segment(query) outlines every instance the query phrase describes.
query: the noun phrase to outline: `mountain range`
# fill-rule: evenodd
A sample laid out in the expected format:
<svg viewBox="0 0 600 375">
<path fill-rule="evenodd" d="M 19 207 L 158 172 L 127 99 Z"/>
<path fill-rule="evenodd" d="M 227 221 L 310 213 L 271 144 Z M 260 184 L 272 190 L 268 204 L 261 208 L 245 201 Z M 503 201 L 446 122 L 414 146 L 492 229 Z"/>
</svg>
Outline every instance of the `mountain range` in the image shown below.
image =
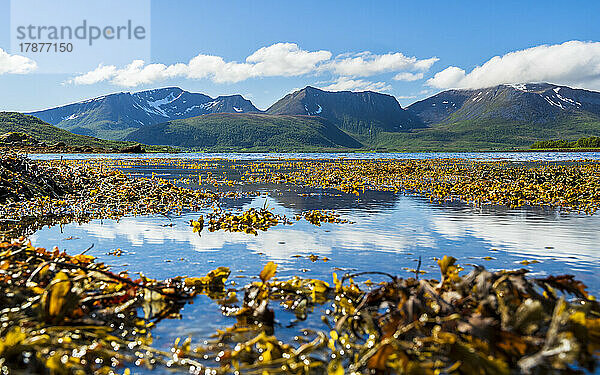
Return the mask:
<svg viewBox="0 0 600 375">
<path fill-rule="evenodd" d="M 409 137 L 405 134 L 379 135 L 379 146 L 402 149 L 437 150 L 443 149 L 454 150 L 506 149 L 527 147 L 537 140 L 558 139 L 574 140 L 600 134 L 600 93 L 581 89 L 575 89 L 565 86 L 546 83 L 523 83 L 525 84 L 501 85 L 481 89 L 461 90 L 447 90 L 408 106 L 407 111 L 416 116 L 428 127 L 422 131 L 413 133 Z"/>
<path fill-rule="evenodd" d="M 177 119 L 181 119 L 214 113 L 245 113 L 260 112 L 252 103 L 239 95 L 221 96 L 215 98 L 199 93 L 191 93 L 176 87 L 163 88 L 132 93 L 117 93 L 45 110 L 28 113 L 48 123 L 77 134 L 93 136 L 108 139 L 123 140 L 129 133 L 146 126 Z"/>
<path fill-rule="evenodd" d="M 329 92 L 309 86 L 284 96 L 265 111 L 260 111 L 249 101 L 239 95 L 212 97 L 172 87 L 131 93 L 118 93 L 46 110 L 29 113 L 51 124 L 75 133 L 109 139 L 178 146 L 195 149 L 263 149 L 350 148 L 415 151 L 505 149 L 526 147 L 535 141 L 556 138 L 573 139 L 600 134 L 600 93 L 545 83 L 527 83 L 515 85 L 502 85 L 481 89 L 447 90 L 403 108 L 393 96 L 374 92 Z"/>
</svg>

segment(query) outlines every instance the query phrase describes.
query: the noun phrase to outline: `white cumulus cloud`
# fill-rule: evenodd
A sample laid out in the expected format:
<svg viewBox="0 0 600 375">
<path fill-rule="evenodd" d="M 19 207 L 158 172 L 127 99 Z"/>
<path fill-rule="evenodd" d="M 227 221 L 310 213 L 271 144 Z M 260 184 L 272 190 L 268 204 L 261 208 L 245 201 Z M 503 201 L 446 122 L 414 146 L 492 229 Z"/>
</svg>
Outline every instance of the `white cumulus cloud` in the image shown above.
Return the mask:
<svg viewBox="0 0 600 375">
<path fill-rule="evenodd" d="M 423 79 L 424 75 L 425 74 L 421 72 L 417 73 L 406 72 L 402 72 L 397 74 L 393 77 L 393 80 L 402 81 L 414 81 L 418 80 Z"/>
<path fill-rule="evenodd" d="M 35 61 L 26 57 L 18 55 L 12 55 L 6 52 L 0 48 L 0 75 L 5 74 L 25 74 L 29 73 L 33 71 L 38 67 Z"/>
<path fill-rule="evenodd" d="M 503 84 L 534 82 L 548 82 L 592 89 L 600 89 L 600 42 L 569 41 L 561 44 L 549 45 L 543 45 L 508 53 L 502 56 L 495 56 L 480 66 L 476 67 L 468 73 L 459 67 L 451 66 L 436 74 L 427 81 L 427 85 L 438 88 L 480 88 Z"/>
<path fill-rule="evenodd" d="M 312 74 L 332 73 L 338 81 L 330 86 L 333 89 L 354 90 L 358 89 L 369 90 L 389 90 L 390 86 L 384 82 L 372 82 L 355 78 L 371 76 L 384 73 L 398 73 L 394 79 L 410 81 L 423 78 L 423 72 L 427 71 L 438 58 L 432 58 L 420 60 L 415 57 L 407 57 L 398 52 L 379 55 L 368 52 L 363 52 L 356 54 L 345 54 L 332 58 L 332 53 L 326 50 L 310 51 L 304 50 L 294 43 L 278 43 L 256 50 L 243 61 L 227 61 L 221 56 L 199 54 L 186 63 L 178 63 L 170 65 L 158 64 L 148 64 L 141 60 L 136 60 L 123 67 L 111 65 L 100 65 L 95 69 L 70 79 L 65 83 L 87 85 L 105 81 L 123 87 L 131 87 L 158 82 L 172 78 L 209 79 L 218 83 L 234 83 L 252 78 L 271 77 L 291 77 Z"/>
<path fill-rule="evenodd" d="M 279 43 L 266 47 L 262 47 L 251 55 L 247 57 L 246 62 L 252 64 L 254 70 L 265 76 L 293 76 L 305 74 L 315 70 L 318 64 L 330 59 L 332 55 L 331 52 L 322 50 L 320 51 L 310 52 L 302 50 L 295 43 Z"/>
<path fill-rule="evenodd" d="M 83 85 L 89 85 L 104 81 L 112 78 L 116 73 L 116 66 L 105 66 L 100 64 L 97 68 L 93 70 L 69 80 L 68 83 L 71 83 Z"/>
<path fill-rule="evenodd" d="M 181 77 L 195 79 L 207 78 L 219 83 L 228 82 L 239 82 L 250 78 L 261 77 L 282 76 L 286 77 L 303 75 L 315 71 L 318 64 L 331 58 L 331 53 L 327 51 L 307 51 L 300 49 L 295 43 L 278 43 L 270 46 L 261 48 L 247 57 L 245 62 L 226 61 L 220 56 L 201 54 L 194 57 L 187 63 L 179 63 L 171 65 L 157 64 L 147 64 L 142 60 L 135 60 L 126 66 L 121 68 L 111 65 L 101 65 L 89 72 L 75 77 L 66 82 L 76 84 L 92 84 L 104 81 L 109 81 L 117 86 L 132 87 L 157 82 L 176 77 Z"/>
<path fill-rule="evenodd" d="M 391 90 L 391 86 L 385 82 L 373 82 L 361 79 L 354 79 L 347 77 L 340 77 L 337 81 L 327 86 L 321 87 L 320 88 L 327 91 L 375 91 L 380 92 L 387 91 Z"/>
<path fill-rule="evenodd" d="M 332 71 L 342 76 L 361 77 L 365 77 L 388 72 L 409 71 L 428 71 L 434 63 L 440 59 L 434 57 L 427 59 L 420 60 L 415 57 L 408 57 L 399 52 L 379 55 L 368 52 L 363 52 L 352 56 L 344 55 L 339 56 L 329 64 Z"/>
</svg>

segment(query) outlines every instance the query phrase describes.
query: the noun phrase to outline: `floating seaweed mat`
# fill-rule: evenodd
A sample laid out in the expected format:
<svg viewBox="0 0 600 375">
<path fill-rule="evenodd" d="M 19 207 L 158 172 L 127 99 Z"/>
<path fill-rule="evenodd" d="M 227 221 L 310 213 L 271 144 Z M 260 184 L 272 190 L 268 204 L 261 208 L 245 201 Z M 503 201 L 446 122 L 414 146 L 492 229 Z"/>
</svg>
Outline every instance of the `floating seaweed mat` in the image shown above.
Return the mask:
<svg viewBox="0 0 600 375">
<path fill-rule="evenodd" d="M 190 161 L 183 160 L 150 158 L 131 161 L 92 160 L 73 162 L 73 166 L 102 164 L 118 166 L 157 166 L 168 165 L 175 168 L 201 170 L 197 181 L 217 187 L 259 183 L 292 184 L 303 186 L 331 188 L 359 196 L 367 190 L 402 191 L 417 193 L 436 201 L 459 200 L 479 205 L 496 204 L 512 207 L 531 206 L 550 206 L 592 214 L 600 207 L 600 165 L 597 161 L 583 160 L 569 163 L 559 162 L 534 162 L 480 161 L 464 159 L 394 160 L 387 159 L 365 160 L 342 159 L 338 160 L 303 160 L 285 159 L 269 161 L 229 161 L 213 159 Z M 217 173 L 216 168 L 228 169 L 236 173 Z"/>
<path fill-rule="evenodd" d="M 447 256 L 438 261 L 441 272 L 441 280 L 419 279 L 418 269 L 413 277 L 402 279 L 386 273 L 371 272 L 333 277 L 333 282 L 296 277 L 285 280 L 275 279 L 277 266 L 270 261 L 260 274 L 260 280 L 237 290 L 224 288 L 230 269 L 221 267 L 202 277 L 190 278 L 179 277 L 163 281 L 151 280 L 143 276 L 134 281 L 125 274 L 115 274 L 86 254 L 70 256 L 57 250 L 47 251 L 20 240 L 0 245 L 0 369 L 5 373 L 130 373 L 130 368 L 140 367 L 190 373 L 245 373 L 250 374 L 291 373 L 506 374 L 572 374 L 596 369 L 600 347 L 600 307 L 582 283 L 567 275 L 531 279 L 524 270 L 490 272 L 479 266 L 464 276 L 455 259 Z M 176 340 L 170 350 L 163 351 L 152 347 L 151 328 L 166 318 L 177 318 L 181 307 L 194 296 L 203 293 L 220 305 L 223 314 L 236 320 L 234 324 L 219 331 L 202 345 L 194 346 L 190 338 Z M 297 326 L 317 311 L 324 311 L 321 317 L 325 328 L 321 330 L 304 329 L 290 343 L 278 339 L 275 313 L 280 307 L 295 313 Z M 367 275 L 385 280 L 363 291 L 354 280 Z M 236 293 L 243 293 L 243 300 L 238 301 Z"/>
<path fill-rule="evenodd" d="M 483 162 L 463 159 L 398 160 L 381 159 L 377 160 L 300 160 L 266 161 L 247 163 L 236 166 L 240 171 L 244 169 L 243 178 L 244 183 L 281 183 L 315 187 L 332 188 L 359 196 L 366 190 L 408 191 L 417 193 L 436 201 L 457 200 L 477 204 L 499 204 L 511 207 L 532 206 L 551 206 L 593 214 L 600 206 L 600 163 L 583 160 L 569 164 L 540 162 L 527 164 L 502 161 Z"/>
<path fill-rule="evenodd" d="M 211 213 L 207 215 L 207 220 L 208 231 L 211 232 L 222 230 L 229 232 L 241 232 L 249 234 L 258 235 L 258 231 L 266 231 L 270 228 L 280 224 L 289 225 L 294 224 L 286 216 L 278 215 L 270 211 L 266 206 L 259 209 L 251 208 L 239 214 L 228 212 L 224 212 L 217 208 Z M 339 215 L 332 211 L 310 210 L 294 217 L 297 222 L 303 218 L 313 225 L 320 226 L 322 222 L 331 223 L 350 223 L 349 220 L 340 218 Z M 198 220 L 191 220 L 190 225 L 193 229 L 193 233 L 201 233 L 205 225 L 205 220 L 204 215 L 200 215 Z"/>
</svg>

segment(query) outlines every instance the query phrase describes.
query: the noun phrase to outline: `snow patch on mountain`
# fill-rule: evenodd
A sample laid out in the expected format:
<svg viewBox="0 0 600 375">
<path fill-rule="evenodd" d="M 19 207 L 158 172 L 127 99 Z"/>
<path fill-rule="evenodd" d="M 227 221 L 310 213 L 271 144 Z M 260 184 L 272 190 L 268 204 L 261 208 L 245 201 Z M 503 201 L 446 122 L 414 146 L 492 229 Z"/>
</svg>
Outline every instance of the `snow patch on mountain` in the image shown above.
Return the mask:
<svg viewBox="0 0 600 375">
<path fill-rule="evenodd" d="M 322 108 L 318 103 L 317 106 L 318 108 L 313 112 L 312 112 L 308 109 L 307 105 L 304 105 L 304 107 L 306 111 L 309 116 L 314 115 L 316 115 L 322 113 Z"/>
<path fill-rule="evenodd" d="M 76 114 L 75 113 L 71 114 L 71 115 L 67 117 L 63 117 L 63 120 L 73 120 L 81 116 L 81 114 Z"/>
<path fill-rule="evenodd" d="M 183 92 L 182 90 L 177 97 L 172 92 L 167 96 L 165 98 L 151 101 L 147 99 L 146 104 L 153 108 L 149 110 L 156 114 L 162 115 L 164 117 L 169 117 L 166 111 L 160 107 L 173 103 L 182 96 Z"/>
<path fill-rule="evenodd" d="M 220 103 L 220 101 L 216 100 L 214 100 L 200 105 L 200 108 L 208 110 L 208 109 L 212 109 L 212 108 Z"/>
<path fill-rule="evenodd" d="M 507 86 L 508 86 L 521 91 L 527 92 L 527 85 L 522 83 L 518 84 L 507 84 Z"/>
<path fill-rule="evenodd" d="M 545 100 L 550 104 L 553 106 L 560 107 L 558 108 L 564 109 L 563 105 L 560 103 L 555 103 L 550 97 L 546 96 L 544 96 Z"/>
</svg>

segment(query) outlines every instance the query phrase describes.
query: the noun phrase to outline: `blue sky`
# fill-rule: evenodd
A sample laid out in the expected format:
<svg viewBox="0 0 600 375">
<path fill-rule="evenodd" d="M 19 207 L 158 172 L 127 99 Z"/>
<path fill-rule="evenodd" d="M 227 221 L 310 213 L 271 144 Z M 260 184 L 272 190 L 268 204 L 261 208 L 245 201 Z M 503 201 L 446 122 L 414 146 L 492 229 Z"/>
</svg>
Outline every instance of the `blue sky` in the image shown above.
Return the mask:
<svg viewBox="0 0 600 375">
<path fill-rule="evenodd" d="M 115 61 L 99 61 L 89 55 L 89 69 L 63 74 L 45 74 L 36 69 L 17 74 L 9 70 L 3 74 L 0 64 L 0 110 L 32 110 L 46 108 L 118 91 L 136 91 L 154 87 L 175 86 L 213 96 L 240 93 L 263 109 L 290 91 L 309 85 L 334 89 L 355 89 L 374 88 L 395 96 L 403 106 L 449 87 L 473 87 L 490 83 L 541 79 L 592 89 L 600 89 L 600 15 L 600 1 L 505 1 L 499 2 L 459 1 L 381 1 L 377 2 L 357 1 L 332 2 L 316 1 L 287 2 L 277 1 L 178 1 L 154 0 L 151 4 L 151 60 L 143 64 L 188 64 L 195 56 L 219 56 L 225 63 L 232 62 L 249 71 L 240 77 L 225 76 L 223 69 L 200 72 L 189 67 L 185 72 L 169 75 L 162 74 L 145 82 L 125 85 L 114 77 L 124 65 Z M 276 45 L 275 52 L 316 58 L 318 63 L 301 61 L 302 67 L 292 70 L 274 66 L 263 69 L 253 65 L 242 66 L 247 57 L 259 50 Z M 10 47 L 10 1 L 0 0 L 0 48 L 5 53 L 17 55 Z M 82 79 L 78 83 L 73 79 L 97 68 L 99 64 L 114 66 L 113 72 L 97 82 Z M 344 64 L 357 57 L 372 70 L 364 74 L 359 63 L 353 71 Z M 385 68 L 385 59 L 400 58 L 398 52 L 409 62 Z M 516 52 L 501 61 L 492 61 L 482 70 L 470 73 L 496 56 Z M 562 44 L 569 41 L 579 41 L 578 44 Z M 429 80 L 442 71 L 434 81 Z"/>
</svg>

